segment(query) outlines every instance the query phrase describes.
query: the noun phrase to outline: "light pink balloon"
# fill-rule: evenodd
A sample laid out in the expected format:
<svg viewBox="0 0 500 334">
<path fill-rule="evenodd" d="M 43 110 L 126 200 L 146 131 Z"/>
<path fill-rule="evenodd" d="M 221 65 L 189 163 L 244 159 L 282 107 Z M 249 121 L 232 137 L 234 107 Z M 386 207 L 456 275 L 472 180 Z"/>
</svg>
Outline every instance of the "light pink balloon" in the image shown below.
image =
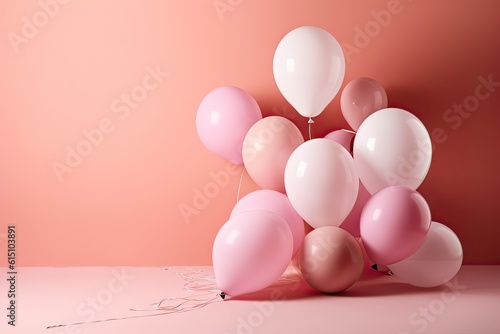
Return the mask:
<svg viewBox="0 0 500 334">
<path fill-rule="evenodd" d="M 248 93 L 241 88 L 230 86 L 223 86 L 215 89 L 205 96 L 199 106 L 196 116 L 196 126 L 199 137 L 205 146 L 212 152 L 234 164 L 242 164 L 242 148 L 244 137 L 253 124 L 262 118 L 262 114 L 258 105 L 254 98 Z"/>
<path fill-rule="evenodd" d="M 352 80 L 347 84 L 342 92 L 340 102 L 341 110 L 344 117 L 353 130 L 357 131 L 362 122 L 370 115 L 376 111 L 387 107 L 388 101 L 386 92 L 382 85 L 374 79 L 366 77 L 362 77 Z"/>
<path fill-rule="evenodd" d="M 232 217 L 245 212 L 257 210 L 262 210 L 274 213 L 283 218 L 289 226 L 293 237 L 293 253 L 295 254 L 302 242 L 305 234 L 305 229 L 303 220 L 294 209 L 286 195 L 277 191 L 264 189 L 252 192 L 241 198 L 232 210 L 230 217 Z"/>
<path fill-rule="evenodd" d="M 461 266 L 463 258 L 463 250 L 459 239 L 451 229 L 444 225 L 436 222 L 432 222 L 426 239 L 422 246 L 411 256 L 399 262 L 389 265 L 389 269 L 396 275 L 412 285 L 423 287 L 433 287 L 441 285 L 452 279 L 458 272 Z"/>
<path fill-rule="evenodd" d="M 216 281 L 218 288 L 230 296 L 236 296 L 260 290 L 275 282 L 285 271 L 292 257 L 293 245 L 293 238 L 289 227 L 283 218 L 273 213 L 265 211 L 248 211 L 232 217 L 222 226 L 215 239 L 212 254 L 213 264 Z"/>
<path fill-rule="evenodd" d="M 371 197 L 371 195 L 359 180 L 359 188 L 357 197 L 354 206 L 347 217 L 342 223 L 340 227 L 351 233 L 352 235 L 356 237 L 360 236 L 360 226 L 361 214 L 364 207 L 367 202 Z"/>
<path fill-rule="evenodd" d="M 414 253 L 424 242 L 430 226 L 431 216 L 429 207 L 422 195 L 406 186 L 392 186 L 383 189 L 371 197 L 366 204 L 361 214 L 360 231 L 364 246 L 369 257 L 375 264 L 386 265 L 401 261 Z"/>
<path fill-rule="evenodd" d="M 316 229 L 307 234 L 299 253 L 299 267 L 303 277 L 309 285 L 322 292 L 330 293 L 334 293 L 342 291 L 348 288 L 358 280 L 362 274 L 364 262 L 361 247 L 353 236 L 346 231 L 334 226 L 324 226 Z"/>
<path fill-rule="evenodd" d="M 325 138 L 333 140 L 342 145 L 348 152 L 352 154 L 353 140 L 354 142 L 355 133 L 351 131 L 343 129 L 339 129 L 341 130 L 336 130 L 329 133 L 323 138 Z"/>
<path fill-rule="evenodd" d="M 328 225 L 339 226 L 353 208 L 358 192 L 359 181 L 353 158 L 341 145 L 330 139 L 319 138 L 307 141 L 298 147 L 289 158 L 285 171 L 285 186 L 288 198 L 299 215 L 309 224 L 315 228 Z"/>
<path fill-rule="evenodd" d="M 304 142 L 304 138 L 296 125 L 286 118 L 279 116 L 270 116 L 257 121 L 249 130 L 244 140 L 242 153 L 244 165 L 248 173 L 257 184 L 262 188 L 285 192 L 284 179 L 284 173 L 286 164 L 291 154 L 298 146 Z"/>
</svg>

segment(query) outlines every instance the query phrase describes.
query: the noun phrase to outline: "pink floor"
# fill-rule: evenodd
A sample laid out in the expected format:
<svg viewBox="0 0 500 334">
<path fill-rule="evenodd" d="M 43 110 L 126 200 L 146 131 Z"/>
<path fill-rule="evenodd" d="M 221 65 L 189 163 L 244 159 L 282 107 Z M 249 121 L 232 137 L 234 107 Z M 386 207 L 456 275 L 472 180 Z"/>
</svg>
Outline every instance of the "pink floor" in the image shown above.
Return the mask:
<svg viewBox="0 0 500 334">
<path fill-rule="evenodd" d="M 317 293 L 302 282 L 275 285 L 261 292 L 243 297 L 216 301 L 202 308 L 187 312 L 148 317 L 45 329 L 47 326 L 155 313 L 128 310 L 132 308 L 142 308 L 165 297 L 199 296 L 201 292 L 190 292 L 181 290 L 186 282 L 179 273 L 189 274 L 190 269 L 177 267 L 172 269 L 143 267 L 39 268 L 20 268 L 18 272 L 16 327 L 7 326 L 7 319 L 4 315 L 0 324 L 0 333 L 46 333 L 50 334 L 85 333 L 152 333 L 384 333 L 500 333 L 500 266 L 464 266 L 454 280 L 442 287 L 430 289 L 415 288 L 402 282 L 398 278 L 378 274 L 359 282 L 347 291 L 337 295 L 325 295 Z M 2 290 L 0 299 L 3 307 L 7 305 L 6 294 Z M 195 267 L 206 273 L 211 273 L 211 267 Z"/>
</svg>

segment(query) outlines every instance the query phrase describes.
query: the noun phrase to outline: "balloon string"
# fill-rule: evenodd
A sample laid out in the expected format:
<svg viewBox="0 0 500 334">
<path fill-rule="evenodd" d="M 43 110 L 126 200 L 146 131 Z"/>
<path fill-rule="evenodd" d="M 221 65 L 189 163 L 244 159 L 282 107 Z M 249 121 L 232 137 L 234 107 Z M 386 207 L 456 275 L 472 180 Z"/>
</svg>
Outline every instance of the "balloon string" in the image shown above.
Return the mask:
<svg viewBox="0 0 500 334">
<path fill-rule="evenodd" d="M 71 323 L 48 326 L 47 329 L 88 324 L 107 322 L 121 320 L 151 317 L 177 313 L 181 313 L 196 310 L 218 301 L 223 301 L 226 296 L 224 292 L 216 293 L 217 287 L 213 273 L 207 273 L 202 270 L 185 267 L 176 268 L 176 269 L 189 270 L 187 273 L 179 272 L 174 273 L 186 282 L 182 289 L 186 291 L 207 291 L 204 293 L 188 297 L 170 297 L 164 298 L 158 302 L 144 308 L 132 308 L 131 311 L 137 311 L 162 312 L 153 314 L 135 315 L 97 320 Z M 172 305 L 165 305 L 168 301 L 176 303 Z M 164 270 L 171 270 L 175 268 L 169 267 Z M 213 296 L 209 298 L 200 298 L 204 296 Z"/>
<path fill-rule="evenodd" d="M 312 118 L 309 118 L 308 123 L 308 128 L 309 140 L 313 139 L 312 138 L 312 125 L 314 122 Z"/>
<path fill-rule="evenodd" d="M 237 191 L 236 203 L 240 202 L 239 201 L 240 195 L 242 184 L 243 176 L 246 169 L 247 168 L 243 167 L 240 177 Z"/>
<path fill-rule="evenodd" d="M 223 300 L 222 293 L 219 293 L 214 297 L 200 304 L 196 304 L 190 307 L 182 308 L 177 308 L 190 300 L 188 300 L 176 306 L 168 307 L 163 307 L 140 309 L 131 309 L 131 311 L 155 311 L 166 310 L 166 312 L 156 313 L 157 314 L 138 315 L 128 316 L 124 317 L 112 318 L 91 321 L 62 324 L 45 327 L 49 329 L 70 326 L 98 323 L 122 320 L 142 318 L 152 317 L 159 316 L 176 313 L 182 313 L 198 309 L 213 303 L 218 299 L 221 301 Z"/>
</svg>

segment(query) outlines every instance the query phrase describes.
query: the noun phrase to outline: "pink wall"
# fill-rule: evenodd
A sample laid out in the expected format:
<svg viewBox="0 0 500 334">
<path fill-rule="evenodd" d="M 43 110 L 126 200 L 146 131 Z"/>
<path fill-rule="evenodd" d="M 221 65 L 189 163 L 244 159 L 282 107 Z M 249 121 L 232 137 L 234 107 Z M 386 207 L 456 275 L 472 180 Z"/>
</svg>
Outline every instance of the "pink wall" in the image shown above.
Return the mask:
<svg viewBox="0 0 500 334">
<path fill-rule="evenodd" d="M 194 1 L 112 0 L 75 0 L 48 8 L 52 16 L 43 15 L 41 4 L 57 2 L 18 0 L 0 4 L 0 88 L 0 238 L 5 251 L 6 225 L 17 224 L 19 265 L 36 266 L 210 264 L 212 241 L 234 205 L 240 172 L 204 148 L 197 136 L 194 119 L 199 102 L 211 90 L 222 85 L 237 85 L 254 95 L 265 115 L 278 114 L 288 117 L 305 133 L 307 120 L 297 115 L 280 94 L 273 80 L 272 57 L 279 40 L 289 31 L 300 25 L 317 25 L 331 32 L 347 49 L 346 83 L 357 76 L 370 76 L 384 84 L 389 96 L 389 106 L 405 108 L 419 117 L 438 141 L 429 175 L 419 190 L 430 204 L 433 219 L 453 228 L 463 243 L 466 263 L 500 264 L 500 217 L 498 206 L 500 184 L 498 146 L 500 139 L 500 38 L 499 1 L 428 1 L 392 0 L 368 1 L 212 0 Z M 331 130 L 348 126 L 340 113 L 338 96 L 316 120 L 313 136 L 323 136 Z M 194 195 L 212 181 L 211 172 L 227 176 L 206 201 L 197 203 L 198 209 L 187 219 L 183 218 L 178 207 L 193 206 Z M 58 180 L 51 164 L 55 162 L 65 163 L 66 147 L 90 151 Z M 448 110 L 456 104 L 472 103 L 478 88 L 487 93 L 472 112 L 461 115 Z M 84 131 L 98 128 L 102 136 L 92 131 L 94 144 L 84 148 Z M 242 195 L 257 188 L 245 175 Z M 138 100 L 127 105 L 121 96 L 133 92 Z M 490 77 L 495 83 L 487 91 L 478 86 Z M 41 26 L 30 30 L 23 18 Z M 359 32 L 367 29 L 370 36 L 363 38 Z M 215 5 L 227 10 L 218 14 Z M 162 72 L 150 78 L 150 71 Z"/>
</svg>

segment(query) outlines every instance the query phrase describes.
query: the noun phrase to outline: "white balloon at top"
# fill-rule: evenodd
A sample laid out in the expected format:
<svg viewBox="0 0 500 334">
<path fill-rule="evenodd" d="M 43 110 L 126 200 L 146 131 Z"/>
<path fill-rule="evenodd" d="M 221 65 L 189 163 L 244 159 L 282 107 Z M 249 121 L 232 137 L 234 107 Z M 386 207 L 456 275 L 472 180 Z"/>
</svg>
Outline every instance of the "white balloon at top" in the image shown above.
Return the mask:
<svg viewBox="0 0 500 334">
<path fill-rule="evenodd" d="M 342 84 L 345 73 L 345 58 L 341 47 L 337 40 L 328 32 L 320 28 L 312 26 L 303 26 L 290 31 L 280 42 L 274 54 L 273 67 L 274 77 L 279 90 L 288 102 L 304 117 L 315 117 L 321 113 L 337 94 Z"/>
</svg>

